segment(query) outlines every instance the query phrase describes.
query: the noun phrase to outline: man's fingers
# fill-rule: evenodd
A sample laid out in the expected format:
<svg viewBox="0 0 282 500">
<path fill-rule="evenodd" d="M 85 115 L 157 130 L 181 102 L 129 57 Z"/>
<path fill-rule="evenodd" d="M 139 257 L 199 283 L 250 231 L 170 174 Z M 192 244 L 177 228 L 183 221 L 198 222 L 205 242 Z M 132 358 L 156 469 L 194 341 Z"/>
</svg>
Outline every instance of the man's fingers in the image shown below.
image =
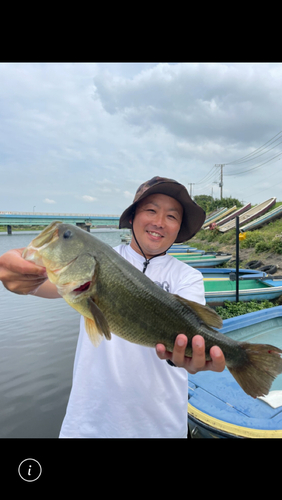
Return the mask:
<svg viewBox="0 0 282 500">
<path fill-rule="evenodd" d="M 179 334 L 176 338 L 172 355 L 172 358 L 171 358 L 173 362 L 176 366 L 180 367 L 184 366 L 185 356 L 185 352 L 188 340 L 186 336 L 183 334 Z"/>
<path fill-rule="evenodd" d="M 22 258 L 22 253 L 25 248 L 15 249 L 9 252 L 10 255 L 7 254 L 6 263 L 7 270 L 11 268 L 14 273 L 18 273 L 24 275 L 32 275 L 43 276 L 47 277 L 46 271 L 47 270 L 43 267 L 26 260 Z M 15 258 L 11 259 L 12 255 Z"/>
<path fill-rule="evenodd" d="M 221 349 L 217 346 L 213 346 L 210 350 L 211 362 L 212 368 L 209 369 L 213 369 L 212 370 L 217 372 L 221 372 L 224 370 L 225 366 L 225 358 Z"/>
</svg>

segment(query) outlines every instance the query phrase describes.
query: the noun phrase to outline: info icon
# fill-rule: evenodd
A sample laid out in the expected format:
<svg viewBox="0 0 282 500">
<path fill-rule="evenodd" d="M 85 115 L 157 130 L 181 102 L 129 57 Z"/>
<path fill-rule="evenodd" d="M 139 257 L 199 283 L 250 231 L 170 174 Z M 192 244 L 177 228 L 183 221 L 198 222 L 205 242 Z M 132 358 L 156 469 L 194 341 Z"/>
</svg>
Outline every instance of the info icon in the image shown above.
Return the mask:
<svg viewBox="0 0 282 500">
<path fill-rule="evenodd" d="M 24 481 L 31 482 L 35 481 L 40 477 L 42 470 L 40 463 L 36 460 L 32 458 L 29 458 L 24 460 L 19 464 L 18 471 L 19 475 Z"/>
</svg>

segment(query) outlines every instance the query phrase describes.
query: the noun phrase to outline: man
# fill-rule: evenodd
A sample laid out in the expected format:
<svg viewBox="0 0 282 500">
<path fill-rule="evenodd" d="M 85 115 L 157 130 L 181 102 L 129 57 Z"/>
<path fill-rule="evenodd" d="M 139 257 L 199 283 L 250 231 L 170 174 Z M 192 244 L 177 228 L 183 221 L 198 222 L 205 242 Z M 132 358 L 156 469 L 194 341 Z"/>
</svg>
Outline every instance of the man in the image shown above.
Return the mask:
<svg viewBox="0 0 282 500">
<path fill-rule="evenodd" d="M 193 337 L 193 358 L 185 358 L 186 336 L 182 334 L 177 336 L 173 353 L 166 352 L 164 345 L 158 344 L 156 350 L 130 343 L 113 334 L 111 342 L 103 341 L 97 349 L 93 347 L 85 330 L 82 318 L 74 365 L 73 383 L 66 414 L 59 437 L 81 438 L 110 437 L 187 437 L 187 372 L 194 373 L 201 370 L 223 371 L 225 364 L 223 353 L 216 345 L 210 351 L 211 361 L 205 362 L 204 339 L 200 336 Z M 138 188 L 133 202 L 120 216 L 120 228 L 131 228 L 133 236 L 130 245 L 120 245 L 114 249 L 137 268 L 169 293 L 174 293 L 200 303 L 205 304 L 203 280 L 200 272 L 181 262 L 166 253 L 172 244 L 190 239 L 201 227 L 205 218 L 205 212 L 192 201 L 185 187 L 172 179 L 155 177 Z M 20 249 L 8 252 L 0 258 L 0 277 L 5 287 L 16 293 L 32 293 L 38 296 L 52 298 L 59 297 L 55 287 L 45 278 L 44 269 L 23 260 Z"/>
</svg>

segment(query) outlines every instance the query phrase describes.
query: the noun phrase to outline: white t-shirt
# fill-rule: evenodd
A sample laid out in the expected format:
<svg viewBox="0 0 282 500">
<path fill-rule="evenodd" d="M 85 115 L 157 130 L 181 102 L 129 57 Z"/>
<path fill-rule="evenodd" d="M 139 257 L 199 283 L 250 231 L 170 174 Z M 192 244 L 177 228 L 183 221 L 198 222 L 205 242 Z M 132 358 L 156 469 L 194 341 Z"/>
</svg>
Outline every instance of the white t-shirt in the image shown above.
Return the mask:
<svg viewBox="0 0 282 500">
<path fill-rule="evenodd" d="M 170 366 L 166 361 L 159 359 L 154 348 L 150 348 L 131 343 L 113 334 L 110 342 L 104 338 L 97 349 L 93 346 L 84 328 L 84 320 L 82 316 L 74 365 L 73 382 L 66 413 L 60 433 L 61 438 L 187 438 L 187 417 L 188 375 L 185 369 Z M 167 254 L 152 259 L 147 267 L 146 275 L 165 290 L 205 305 L 204 287 L 202 273 Z M 128 245 L 122 244 L 114 249 L 142 272 L 144 257 L 138 254 Z"/>
</svg>

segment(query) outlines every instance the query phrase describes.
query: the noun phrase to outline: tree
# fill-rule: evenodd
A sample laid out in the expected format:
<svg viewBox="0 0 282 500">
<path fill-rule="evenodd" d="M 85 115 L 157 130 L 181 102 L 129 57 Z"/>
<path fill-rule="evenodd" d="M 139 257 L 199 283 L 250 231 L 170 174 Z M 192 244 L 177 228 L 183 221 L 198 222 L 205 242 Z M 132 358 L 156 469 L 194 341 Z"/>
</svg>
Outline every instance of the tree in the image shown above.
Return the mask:
<svg viewBox="0 0 282 500">
<path fill-rule="evenodd" d="M 205 210 L 206 214 L 217 209 L 218 208 L 222 207 L 231 208 L 236 205 L 238 209 L 239 208 L 243 206 L 241 202 L 237 199 L 231 197 L 219 199 L 214 199 L 210 196 L 206 195 L 199 195 L 194 197 L 194 201 Z"/>
<path fill-rule="evenodd" d="M 198 196 L 194 196 L 194 201 L 207 213 L 215 209 L 211 208 L 213 206 L 214 200 L 212 197 L 213 196 L 203 195 L 196 195 Z M 220 204 L 219 206 L 221 206 Z"/>
</svg>

